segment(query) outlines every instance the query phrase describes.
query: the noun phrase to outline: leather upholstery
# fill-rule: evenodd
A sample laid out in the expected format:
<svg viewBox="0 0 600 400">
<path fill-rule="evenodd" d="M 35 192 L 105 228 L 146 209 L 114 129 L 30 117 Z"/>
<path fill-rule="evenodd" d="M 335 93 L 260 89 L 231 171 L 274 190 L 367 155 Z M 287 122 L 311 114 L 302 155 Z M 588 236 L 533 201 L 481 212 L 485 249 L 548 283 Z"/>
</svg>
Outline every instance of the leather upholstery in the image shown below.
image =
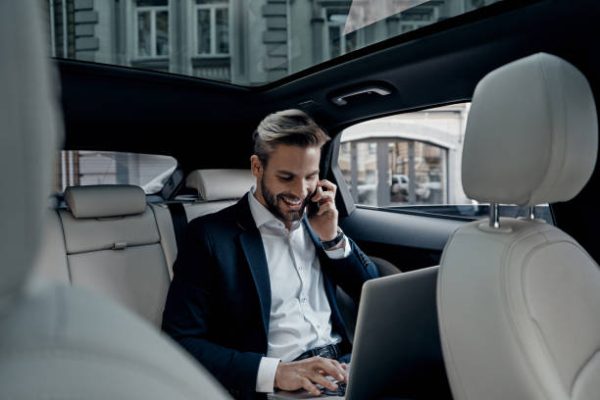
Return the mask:
<svg viewBox="0 0 600 400">
<path fill-rule="evenodd" d="M 160 239 L 153 211 L 148 207 L 143 214 L 110 218 L 85 219 L 77 219 L 67 211 L 63 210 L 59 213 L 62 221 L 66 244 L 66 249 L 69 254 L 109 249 L 159 243 Z"/>
<path fill-rule="evenodd" d="M 144 212 L 146 208 L 146 200 L 144 191 L 139 186 L 127 185 L 92 185 L 88 186 L 76 186 L 67 188 L 64 194 L 65 200 L 72 214 L 77 218 L 94 218 L 111 217 L 140 214 Z"/>
<path fill-rule="evenodd" d="M 103 294 L 127 307 L 159 328 L 162 318 L 162 313 L 170 281 L 170 276 L 168 262 L 164 252 L 158 225 L 155 216 L 155 211 L 148 206 L 142 214 L 103 218 L 74 218 L 69 211 L 61 210 L 60 213 L 64 234 L 71 281 L 73 285 L 87 288 L 92 291 Z M 102 189 L 103 198 L 117 197 L 123 191 L 122 186 L 108 185 Z M 100 192 L 96 188 L 85 186 L 76 191 L 81 197 L 89 199 L 92 194 Z M 89 201 L 85 215 L 102 214 L 103 210 L 96 213 L 92 207 L 93 201 Z M 113 194 L 110 189 L 115 189 Z M 88 189 L 91 194 L 87 195 Z"/>
<path fill-rule="evenodd" d="M 186 187 L 197 190 L 198 194 L 200 200 L 209 201 L 240 199 L 255 183 L 255 179 L 250 170 L 232 169 L 203 169 L 192 171 L 188 176 L 186 180 Z"/>
<path fill-rule="evenodd" d="M 552 55 L 540 53 L 503 66 L 484 77 L 476 87 L 466 129 L 463 154 L 462 181 L 467 197 L 483 202 L 494 202 L 506 204 L 532 205 L 569 200 L 578 193 L 590 177 L 595 165 L 598 143 L 597 135 L 589 134 L 597 131 L 596 108 L 592 92 L 585 78 L 575 67 Z"/>
<path fill-rule="evenodd" d="M 133 316 L 129 312 L 102 298 L 96 297 L 81 289 L 58 285 L 33 289 L 0 323 L 0 399 L 165 399 L 188 400 L 229 398 L 214 379 L 181 349 L 142 320 Z"/>
<path fill-rule="evenodd" d="M 159 231 L 160 239 L 160 243 L 167 263 L 169 274 L 169 279 L 173 278 L 173 272 L 172 268 L 177 256 L 177 243 L 174 228 L 169 209 L 163 204 L 151 206 L 154 213 Z"/>
<path fill-rule="evenodd" d="M 68 284 L 70 280 L 66 251 L 63 233 L 58 215 L 55 210 L 48 210 L 43 229 L 43 236 L 41 250 L 37 255 L 33 275 L 44 280 L 64 284 Z"/>
<path fill-rule="evenodd" d="M 600 392 L 600 271 L 597 264 L 575 240 L 555 227 L 539 221 L 502 218 L 499 229 L 490 228 L 488 221 L 477 221 L 463 226 L 452 235 L 443 253 L 438 280 L 438 314 L 444 357 L 454 399 L 595 400 Z M 531 204 L 571 198 L 583 188 L 595 164 L 597 141 L 596 111 L 588 84 L 581 74 L 565 61 L 546 54 L 538 54 L 509 64 L 483 78 L 473 101 L 463 157 L 463 175 L 468 193 L 478 199 Z M 510 158 L 501 161 L 500 153 Z"/>
<path fill-rule="evenodd" d="M 223 201 L 203 202 L 184 203 L 184 207 L 186 214 L 188 222 L 194 219 L 205 215 L 214 213 L 224 208 L 232 205 L 236 203 L 236 200 L 221 200 Z"/>
<path fill-rule="evenodd" d="M 40 62 L 40 58 L 47 59 L 48 53 L 41 38 L 47 36 L 39 24 L 30 22 L 31 13 L 38 17 L 38 10 L 33 7 L 30 1 L 19 2 L 1 1 L 0 6 L 0 125 L 0 170 L 5 171 L 0 178 L 0 209 L 2 213 L 2 222 L 0 226 L 0 253 L 2 257 L 0 287 L 0 316 L 9 309 L 21 294 L 40 244 L 46 201 L 46 194 L 50 192 L 53 171 L 50 167 L 54 154 L 47 149 L 56 149 L 60 123 L 56 94 L 54 90 L 55 78 L 47 62 Z M 29 29 L 16 29 L 20 27 Z"/>
</svg>

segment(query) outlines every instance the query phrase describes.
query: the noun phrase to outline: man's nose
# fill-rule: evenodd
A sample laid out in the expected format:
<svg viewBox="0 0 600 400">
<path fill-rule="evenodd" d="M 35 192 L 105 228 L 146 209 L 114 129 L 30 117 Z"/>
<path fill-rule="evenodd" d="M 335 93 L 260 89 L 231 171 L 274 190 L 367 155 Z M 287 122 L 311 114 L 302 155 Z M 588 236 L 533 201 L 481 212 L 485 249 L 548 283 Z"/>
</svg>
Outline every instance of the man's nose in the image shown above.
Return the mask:
<svg viewBox="0 0 600 400">
<path fill-rule="evenodd" d="M 301 180 L 296 182 L 293 188 L 293 194 L 299 198 L 302 199 L 306 197 L 309 189 L 308 184 L 305 180 Z"/>
</svg>

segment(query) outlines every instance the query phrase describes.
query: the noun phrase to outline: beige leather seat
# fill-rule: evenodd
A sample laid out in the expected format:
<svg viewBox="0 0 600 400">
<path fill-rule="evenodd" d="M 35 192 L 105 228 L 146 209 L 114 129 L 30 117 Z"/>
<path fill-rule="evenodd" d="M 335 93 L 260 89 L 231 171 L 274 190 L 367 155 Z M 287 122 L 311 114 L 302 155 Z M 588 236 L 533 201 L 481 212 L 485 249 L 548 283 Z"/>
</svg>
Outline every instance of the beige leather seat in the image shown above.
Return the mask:
<svg viewBox="0 0 600 400">
<path fill-rule="evenodd" d="M 166 257 L 161 244 L 161 237 L 153 208 L 147 206 L 144 192 L 139 186 L 125 185 L 69 186 L 65 191 L 65 201 L 69 209 L 59 211 L 64 233 L 71 283 L 76 286 L 84 287 L 113 299 L 159 327 L 162 319 L 162 313 L 170 281 Z"/>
<path fill-rule="evenodd" d="M 490 220 L 467 224 L 452 235 L 443 253 L 438 282 L 438 311 L 445 362 L 455 400 L 503 399 L 522 400 L 552 399 L 597 400 L 600 396 L 600 273 L 597 264 L 577 242 L 559 229 L 538 220 L 498 219 L 494 212 Z M 463 186 L 468 196 L 481 202 L 517 204 L 525 206 L 569 200 L 578 194 L 593 173 L 598 145 L 596 105 L 589 85 L 584 76 L 572 65 L 557 57 L 541 53 L 511 63 L 488 74 L 476 87 L 466 131 L 463 156 Z"/>
<path fill-rule="evenodd" d="M 50 191 L 59 123 L 56 93 L 51 86 L 52 78 L 46 49 L 47 35 L 41 25 L 40 2 L 36 0 L 0 1 L 0 144 L 0 189 L 4 195 L 0 197 L 0 207 L 3 217 L 0 227 L 0 378 L 0 399 L 91 399 L 222 399 L 228 397 L 212 377 L 181 350 L 141 319 L 114 304 L 83 291 L 65 286 L 33 284 L 29 278 L 39 248 L 46 207 L 46 196 Z"/>
<path fill-rule="evenodd" d="M 188 221 L 201 216 L 219 211 L 224 208 L 237 202 L 256 182 L 256 181 L 250 170 L 238 169 L 199 169 L 191 172 L 186 179 L 186 187 L 198 192 L 198 201 L 184 204 L 185 209 Z"/>
</svg>

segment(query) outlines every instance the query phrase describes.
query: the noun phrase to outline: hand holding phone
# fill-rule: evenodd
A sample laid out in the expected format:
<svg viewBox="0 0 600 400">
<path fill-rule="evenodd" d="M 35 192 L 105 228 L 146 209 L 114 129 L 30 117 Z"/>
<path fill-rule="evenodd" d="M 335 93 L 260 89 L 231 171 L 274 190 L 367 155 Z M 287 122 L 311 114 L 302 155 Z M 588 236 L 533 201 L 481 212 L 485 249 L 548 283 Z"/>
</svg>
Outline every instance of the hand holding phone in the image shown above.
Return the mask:
<svg viewBox="0 0 600 400">
<path fill-rule="evenodd" d="M 335 205 L 336 185 L 325 179 L 323 179 L 318 182 L 315 190 L 310 196 L 307 206 L 307 215 L 313 229 L 322 241 L 327 241 L 331 240 L 337 236 L 338 228 L 338 212 Z"/>
<path fill-rule="evenodd" d="M 317 214 L 319 210 L 319 205 L 318 201 L 313 201 L 313 197 L 316 195 L 318 188 L 318 187 L 310 194 L 309 199 L 307 206 L 307 214 L 308 218 L 310 218 Z"/>
</svg>

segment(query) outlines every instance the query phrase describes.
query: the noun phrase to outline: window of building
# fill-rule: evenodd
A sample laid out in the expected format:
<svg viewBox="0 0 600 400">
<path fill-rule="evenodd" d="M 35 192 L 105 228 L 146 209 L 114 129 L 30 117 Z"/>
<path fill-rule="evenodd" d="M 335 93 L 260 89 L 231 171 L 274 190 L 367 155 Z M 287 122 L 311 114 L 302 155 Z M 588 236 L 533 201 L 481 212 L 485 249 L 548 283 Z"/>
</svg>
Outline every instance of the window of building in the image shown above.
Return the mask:
<svg viewBox="0 0 600 400">
<path fill-rule="evenodd" d="M 136 58 L 164 58 L 169 56 L 169 7 L 168 0 L 137 0 L 136 2 L 134 23 L 135 27 L 134 32 L 135 52 Z"/>
<path fill-rule="evenodd" d="M 202 56 L 228 56 L 230 52 L 230 37 L 229 8 L 228 3 L 221 0 L 196 0 L 195 11 L 195 37 L 196 43 L 195 47 L 197 55 Z"/>
<path fill-rule="evenodd" d="M 176 168 L 178 162 L 170 156 L 129 153 L 98 151 L 61 151 L 58 168 L 57 191 L 62 192 L 68 186 L 116 184 L 128 184 L 140 186 L 148 194 L 159 193 Z"/>
</svg>

